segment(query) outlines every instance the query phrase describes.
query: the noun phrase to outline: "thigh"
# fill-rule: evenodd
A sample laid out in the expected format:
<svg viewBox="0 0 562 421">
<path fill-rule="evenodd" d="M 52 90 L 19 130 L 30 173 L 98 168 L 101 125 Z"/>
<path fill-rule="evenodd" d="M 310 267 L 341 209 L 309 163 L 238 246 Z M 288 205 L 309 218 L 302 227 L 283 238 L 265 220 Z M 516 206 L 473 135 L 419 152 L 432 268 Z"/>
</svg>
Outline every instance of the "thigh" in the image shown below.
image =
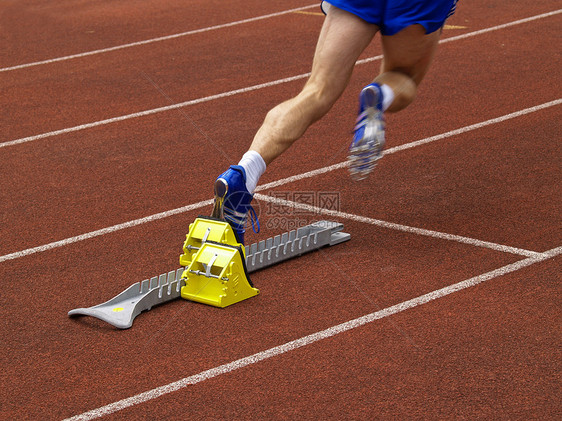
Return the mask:
<svg viewBox="0 0 562 421">
<path fill-rule="evenodd" d="M 384 58 L 381 68 L 381 73 L 392 71 L 403 73 L 409 76 L 418 86 L 426 73 L 430 66 L 440 38 L 441 31 L 437 30 L 427 35 L 425 29 L 422 25 L 416 24 L 407 27 L 394 35 L 386 36 L 382 35 L 382 42 Z"/>
<path fill-rule="evenodd" d="M 345 89 L 357 60 L 362 52 L 370 43 L 378 30 L 377 26 L 369 23 L 350 13 L 332 6 L 328 12 L 319 37 L 313 62 L 311 76 L 308 82 L 321 84 L 323 89 L 327 88 L 334 91 L 337 96 Z"/>
</svg>

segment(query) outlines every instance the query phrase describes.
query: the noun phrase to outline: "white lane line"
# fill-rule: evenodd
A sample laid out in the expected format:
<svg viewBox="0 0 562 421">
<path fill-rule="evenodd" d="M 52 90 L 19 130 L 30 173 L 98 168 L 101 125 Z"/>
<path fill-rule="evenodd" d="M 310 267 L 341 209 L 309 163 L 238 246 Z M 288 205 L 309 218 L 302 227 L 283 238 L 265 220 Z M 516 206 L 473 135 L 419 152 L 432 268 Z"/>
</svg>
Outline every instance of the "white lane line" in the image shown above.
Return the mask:
<svg viewBox="0 0 562 421">
<path fill-rule="evenodd" d="M 305 78 L 310 74 L 304 74 L 277 80 L 239 89 L 200 98 L 157 108 L 120 116 L 67 128 L 4 142 L 0 143 L 0 148 L 6 147 L 29 142 L 50 137 L 61 135 L 123 121 L 177 109 L 207 102 L 253 91 Z"/>
<path fill-rule="evenodd" d="M 105 228 L 95 231 L 77 236 L 28 249 L 0 256 L 0 263 L 63 246 L 113 232 L 181 213 L 207 206 L 212 203 L 212 199 L 211 199 L 139 219 Z M 562 99 L 552 101 L 479 123 L 467 126 L 438 135 L 419 140 L 388 149 L 384 154 L 390 154 L 446 138 L 490 125 L 499 123 L 514 118 L 560 104 L 562 103 Z M 347 162 L 342 162 L 337 164 L 314 170 L 261 185 L 255 190 L 257 192 L 273 188 L 293 182 L 316 176 L 339 169 L 345 168 L 348 164 Z"/>
<path fill-rule="evenodd" d="M 408 143 L 387 149 L 383 152 L 384 156 L 433 142 L 461 134 L 491 125 L 496 124 L 531 113 L 562 104 L 562 98 L 551 101 L 545 103 L 481 122 L 466 126 L 447 132 Z M 347 167 L 349 162 L 345 161 L 336 164 L 289 177 L 276 181 L 264 184 L 257 187 L 256 192 L 274 188 L 278 186 L 312 177 Z"/>
<path fill-rule="evenodd" d="M 64 61 L 110 52 L 133 47 L 164 41 L 224 28 L 257 21 L 293 13 L 297 13 L 310 8 L 318 7 L 318 3 L 297 8 L 232 22 L 184 32 L 121 45 L 55 58 L 8 67 L 0 68 L 0 72 L 5 72 Z M 562 12 L 562 8 L 554 11 L 545 13 L 527 18 L 500 25 L 497 27 L 489 28 L 471 32 L 469 36 L 474 36 L 495 30 L 507 28 L 512 26 L 555 15 Z M 461 34 L 462 35 L 447 38 L 442 41 L 443 43 L 459 39 L 463 39 L 468 37 Z M 372 61 L 373 58 L 367 60 Z"/>
<path fill-rule="evenodd" d="M 474 31 L 467 34 L 463 34 L 456 36 L 446 38 L 440 43 L 445 43 L 479 35 L 489 32 L 503 29 L 511 27 L 517 25 L 531 22 L 536 20 L 554 16 L 558 14 L 562 13 L 562 9 L 552 11 L 510 22 L 505 24 L 499 25 L 491 28 L 487 28 L 480 30 Z"/>
<path fill-rule="evenodd" d="M 543 253 L 523 249 L 499 244 L 468 237 L 415 227 L 395 223 L 358 215 L 314 206 L 256 193 L 254 197 L 258 200 L 276 204 L 282 206 L 303 210 L 317 214 L 369 224 L 385 228 L 444 240 L 453 241 L 478 247 L 486 248 L 501 252 L 514 254 L 528 257 L 543 258 Z"/>
<path fill-rule="evenodd" d="M 67 128 L 7 141 L 0 143 L 0 148 L 17 145 L 50 137 L 57 136 L 96 127 L 159 113 L 223 98 L 266 88 L 307 78 L 311 75 L 309 73 L 298 75 L 234 90 L 183 102 L 111 118 Z M 451 40 L 458 40 L 471 37 L 479 34 L 493 31 L 547 17 L 560 13 L 562 9 L 556 11 L 543 14 L 512 22 L 464 34 L 450 38 L 442 39 L 439 43 L 445 43 Z M 359 65 L 382 59 L 381 55 L 357 61 L 356 65 Z"/>
<path fill-rule="evenodd" d="M 184 32 L 155 38 L 116 46 L 76 54 L 50 59 L 29 63 L 11 66 L 11 67 L 0 68 L 0 72 L 5 72 L 32 67 L 47 64 L 70 60 L 109 52 L 165 41 L 192 35 L 249 23 L 276 17 L 308 9 L 315 7 L 319 7 L 318 3 L 301 7 L 260 16 L 231 22 Z"/>
<path fill-rule="evenodd" d="M 282 355 L 297 349 L 351 330 L 393 315 L 422 305 L 504 275 L 520 270 L 533 264 L 553 258 L 562 254 L 562 247 L 557 247 L 535 257 L 530 257 L 519 261 L 431 292 L 386 308 L 331 327 L 286 343 L 202 372 L 182 379 L 112 403 L 69 418 L 63 421 L 86 421 L 96 419 L 149 401 L 170 393 L 184 389 L 188 386 L 196 384 L 252 365 L 276 356 Z"/>
<path fill-rule="evenodd" d="M 210 199 L 175 209 L 159 213 L 146 217 L 130 221 L 101 229 L 62 240 L 35 247 L 5 255 L 0 256 L 0 263 L 6 261 L 16 259 L 37 253 L 61 247 L 118 231 L 158 220 L 197 209 L 202 207 L 211 205 L 214 199 Z"/>
<path fill-rule="evenodd" d="M 491 125 L 496 124 L 531 113 L 562 104 L 562 97 L 545 103 L 508 114 L 481 122 L 470 125 L 445 133 L 405 144 L 387 149 L 384 154 L 390 154 L 436 141 L 448 137 L 454 136 Z"/>
</svg>

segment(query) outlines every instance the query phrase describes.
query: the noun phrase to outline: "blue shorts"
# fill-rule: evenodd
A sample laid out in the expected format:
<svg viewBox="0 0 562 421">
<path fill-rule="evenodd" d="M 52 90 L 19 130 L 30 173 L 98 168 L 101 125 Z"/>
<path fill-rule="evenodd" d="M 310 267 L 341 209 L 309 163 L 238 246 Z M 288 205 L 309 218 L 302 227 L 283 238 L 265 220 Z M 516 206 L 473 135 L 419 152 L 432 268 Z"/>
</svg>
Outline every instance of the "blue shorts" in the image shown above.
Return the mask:
<svg viewBox="0 0 562 421">
<path fill-rule="evenodd" d="M 349 12 L 359 17 L 369 23 L 377 25 L 380 29 L 383 35 L 393 35 L 410 25 L 419 24 L 423 25 L 427 33 L 431 33 L 441 28 L 447 18 L 454 13 L 456 6 L 457 0 L 328 0 L 322 2 L 321 7 L 326 14 L 330 4 L 338 8 Z"/>
</svg>

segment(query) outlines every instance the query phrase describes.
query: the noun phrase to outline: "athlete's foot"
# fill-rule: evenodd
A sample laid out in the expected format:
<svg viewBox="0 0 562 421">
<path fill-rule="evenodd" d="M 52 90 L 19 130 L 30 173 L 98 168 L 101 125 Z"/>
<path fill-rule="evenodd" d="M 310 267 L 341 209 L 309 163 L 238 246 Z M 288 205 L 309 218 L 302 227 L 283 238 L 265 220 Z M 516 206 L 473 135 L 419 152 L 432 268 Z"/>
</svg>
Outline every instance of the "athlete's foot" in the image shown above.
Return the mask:
<svg viewBox="0 0 562 421">
<path fill-rule="evenodd" d="M 359 113 L 354 131 L 354 137 L 349 149 L 349 168 L 352 178 L 356 180 L 361 180 L 366 178 L 376 165 L 377 161 L 381 158 L 385 142 L 385 126 L 382 108 L 382 94 L 380 86 L 376 83 L 372 83 L 364 88 L 361 92 L 359 98 L 360 105 L 359 109 Z"/>
<path fill-rule="evenodd" d="M 255 232 L 259 232 L 259 223 L 254 209 L 250 204 L 253 198 L 246 187 L 246 176 L 244 168 L 237 165 L 233 165 L 216 179 L 214 187 L 215 195 L 214 209 L 211 216 L 225 220 L 231 225 L 240 243 L 244 243 L 245 228 L 247 217 L 249 213 L 252 221 L 252 226 Z M 257 229 L 254 227 L 257 223 Z"/>
</svg>

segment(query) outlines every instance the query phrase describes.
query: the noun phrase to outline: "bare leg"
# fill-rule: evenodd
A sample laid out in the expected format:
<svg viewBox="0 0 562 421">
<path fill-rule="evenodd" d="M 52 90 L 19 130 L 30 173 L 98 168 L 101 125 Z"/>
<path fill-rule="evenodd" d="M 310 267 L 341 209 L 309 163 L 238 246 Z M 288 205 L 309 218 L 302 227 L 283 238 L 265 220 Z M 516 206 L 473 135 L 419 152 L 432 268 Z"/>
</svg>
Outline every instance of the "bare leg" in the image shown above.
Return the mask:
<svg viewBox="0 0 562 421">
<path fill-rule="evenodd" d="M 415 98 L 418 86 L 426 74 L 433 59 L 440 35 L 440 31 L 436 31 L 430 34 L 426 34 L 423 25 L 412 25 L 391 36 L 382 36 L 382 41 L 384 57 L 381 67 L 381 73 L 373 80 L 380 84 L 386 84 L 392 88 L 395 94 L 395 99 L 387 111 L 392 112 L 400 111 L 409 105 Z"/>
<path fill-rule="evenodd" d="M 274 107 L 267 115 L 261 127 L 258 131 L 249 149 L 260 153 L 267 165 L 288 148 L 305 133 L 309 126 L 318 120 L 328 112 L 347 86 L 355 64 L 359 56 L 372 40 L 378 30 L 377 26 L 367 23 L 354 15 L 336 8 L 332 7 L 327 16 L 320 34 L 313 62 L 311 75 L 301 92 L 295 97 Z"/>
</svg>

